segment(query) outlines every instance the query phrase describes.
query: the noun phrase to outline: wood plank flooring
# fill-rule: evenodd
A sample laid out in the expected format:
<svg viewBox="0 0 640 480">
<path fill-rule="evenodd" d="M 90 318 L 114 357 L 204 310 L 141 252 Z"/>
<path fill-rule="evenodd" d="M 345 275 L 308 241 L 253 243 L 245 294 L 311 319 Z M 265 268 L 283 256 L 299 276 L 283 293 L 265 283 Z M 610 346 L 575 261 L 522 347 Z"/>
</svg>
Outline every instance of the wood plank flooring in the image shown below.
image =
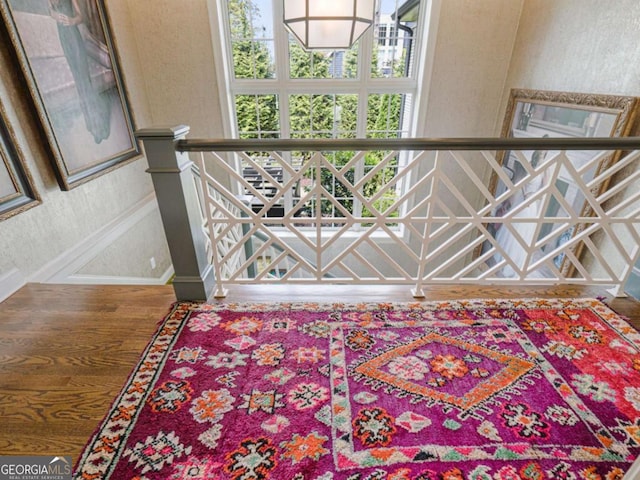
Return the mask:
<svg viewBox="0 0 640 480">
<path fill-rule="evenodd" d="M 161 319 L 167 314 L 175 298 L 171 286 L 89 286 L 29 284 L 0 305 L 0 455 L 71 455 L 74 462 L 123 384 Z M 274 301 L 358 302 L 397 301 L 414 301 L 407 286 L 338 286 L 245 286 L 233 288 L 225 300 L 229 302 Z M 426 300 L 474 298 L 563 297 L 584 297 L 607 296 L 601 289 L 579 287 L 511 288 L 459 286 L 441 286 L 427 289 Z M 636 328 L 640 329 L 640 303 L 630 298 L 618 299 L 606 298 L 609 305 L 619 313 L 626 316 Z"/>
<path fill-rule="evenodd" d="M 71 455 L 74 461 L 106 412 L 156 328 L 157 322 L 165 316 L 175 298 L 172 287 L 43 285 L 29 284 L 0 305 L 0 436 L 0 455 Z"/>
</svg>

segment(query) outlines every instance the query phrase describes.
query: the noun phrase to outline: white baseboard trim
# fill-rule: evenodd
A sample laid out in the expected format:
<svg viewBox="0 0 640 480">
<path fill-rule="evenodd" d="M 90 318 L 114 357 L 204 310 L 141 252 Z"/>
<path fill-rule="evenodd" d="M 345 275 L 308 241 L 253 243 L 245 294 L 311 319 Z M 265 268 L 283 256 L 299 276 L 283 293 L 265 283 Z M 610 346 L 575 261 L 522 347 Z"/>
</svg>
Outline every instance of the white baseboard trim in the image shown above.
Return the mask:
<svg viewBox="0 0 640 480">
<path fill-rule="evenodd" d="M 26 279 L 22 273 L 16 268 L 14 268 L 1 275 L 0 276 L 0 302 L 2 302 L 26 284 Z"/>
<path fill-rule="evenodd" d="M 154 192 L 146 197 L 84 240 L 53 259 L 28 278 L 28 282 L 51 283 L 82 283 L 67 281 L 77 272 L 117 239 L 154 210 L 158 208 Z M 154 281 L 158 280 L 149 277 L 148 281 Z"/>
<path fill-rule="evenodd" d="M 142 277 L 107 276 L 97 275 L 84 275 L 80 274 L 76 275 L 72 275 L 59 282 L 65 284 L 109 285 L 163 285 L 167 284 L 174 274 L 173 266 L 170 266 L 160 278 Z"/>
</svg>

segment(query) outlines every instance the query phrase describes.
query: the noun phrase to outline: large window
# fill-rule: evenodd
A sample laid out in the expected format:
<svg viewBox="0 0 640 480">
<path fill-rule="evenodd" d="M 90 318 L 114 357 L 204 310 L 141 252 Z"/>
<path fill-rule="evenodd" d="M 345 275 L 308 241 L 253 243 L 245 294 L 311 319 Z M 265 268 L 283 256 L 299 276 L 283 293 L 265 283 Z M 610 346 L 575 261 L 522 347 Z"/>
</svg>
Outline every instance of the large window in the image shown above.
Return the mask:
<svg viewBox="0 0 640 480">
<path fill-rule="evenodd" d="M 416 92 L 416 84 L 413 57 L 417 42 L 416 33 L 421 31 L 415 12 L 421 2 L 414 0 L 378 0 L 375 24 L 349 51 L 305 51 L 286 30 L 282 24 L 282 0 L 231 0 L 218 2 L 221 11 L 228 20 L 226 27 L 226 42 L 229 76 L 228 87 L 232 100 L 234 134 L 240 138 L 394 138 L 410 136 L 413 100 Z M 347 189 L 330 174 L 322 175 L 323 186 L 337 197 L 346 211 L 357 216 L 371 216 L 369 212 L 351 199 Z M 366 155 L 349 173 L 348 180 L 354 183 L 378 164 L 385 154 L 373 152 Z M 394 175 L 399 162 L 396 158 L 363 187 L 373 193 Z M 350 152 L 327 152 L 327 157 L 340 169 L 351 157 Z M 296 204 L 296 200 L 313 181 L 302 181 L 293 198 L 289 196 L 282 207 L 285 211 Z M 299 168 L 307 159 L 303 153 L 286 156 L 293 166 Z M 339 216 L 345 214 L 329 203 L 321 209 L 325 216 Z M 305 215 L 314 205 L 299 206 L 296 215 Z M 245 165 L 246 175 L 254 174 L 253 169 Z M 412 15 L 403 17 L 409 3 Z M 273 163 L 271 158 L 263 158 L 264 163 Z"/>
</svg>

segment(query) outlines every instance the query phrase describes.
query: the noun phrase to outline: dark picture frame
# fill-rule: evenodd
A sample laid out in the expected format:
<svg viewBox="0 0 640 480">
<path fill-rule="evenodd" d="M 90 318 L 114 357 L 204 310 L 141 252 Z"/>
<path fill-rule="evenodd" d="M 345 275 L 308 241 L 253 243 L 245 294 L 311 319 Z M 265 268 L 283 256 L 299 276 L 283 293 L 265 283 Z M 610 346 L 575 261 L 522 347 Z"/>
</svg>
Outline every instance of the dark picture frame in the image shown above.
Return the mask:
<svg viewBox="0 0 640 480">
<path fill-rule="evenodd" d="M 27 210 L 41 203 L 39 195 L 34 187 L 33 181 L 25 163 L 23 154 L 18 146 L 15 134 L 7 119 L 7 114 L 0 99 L 0 221 L 4 220 Z"/>
<path fill-rule="evenodd" d="M 0 0 L 0 12 L 7 29 L 51 152 L 56 175 L 61 188 L 67 191 L 140 157 L 140 149 L 133 133 L 135 129 L 103 1 L 99 0 Z"/>
</svg>

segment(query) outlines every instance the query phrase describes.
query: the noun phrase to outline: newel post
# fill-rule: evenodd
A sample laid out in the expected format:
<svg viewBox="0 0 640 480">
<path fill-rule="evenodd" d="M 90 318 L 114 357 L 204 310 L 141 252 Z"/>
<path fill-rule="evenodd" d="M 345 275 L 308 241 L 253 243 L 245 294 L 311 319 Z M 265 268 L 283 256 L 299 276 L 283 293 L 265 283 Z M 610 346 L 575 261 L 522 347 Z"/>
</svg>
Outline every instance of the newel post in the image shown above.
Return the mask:
<svg viewBox="0 0 640 480">
<path fill-rule="evenodd" d="M 139 130 L 134 135 L 143 142 L 145 152 L 149 165 L 147 172 L 151 174 L 175 273 L 173 284 L 177 300 L 206 300 L 213 290 L 215 281 L 213 270 L 207 259 L 205 237 L 202 227 L 202 221 L 197 193 L 191 170 L 193 163 L 186 153 L 176 151 L 176 143 L 185 137 L 189 131 L 189 126 L 180 125 L 175 127 L 148 128 Z"/>
</svg>

